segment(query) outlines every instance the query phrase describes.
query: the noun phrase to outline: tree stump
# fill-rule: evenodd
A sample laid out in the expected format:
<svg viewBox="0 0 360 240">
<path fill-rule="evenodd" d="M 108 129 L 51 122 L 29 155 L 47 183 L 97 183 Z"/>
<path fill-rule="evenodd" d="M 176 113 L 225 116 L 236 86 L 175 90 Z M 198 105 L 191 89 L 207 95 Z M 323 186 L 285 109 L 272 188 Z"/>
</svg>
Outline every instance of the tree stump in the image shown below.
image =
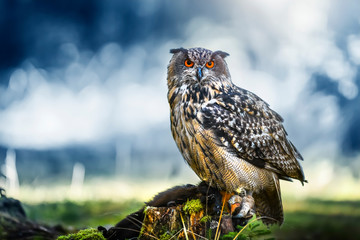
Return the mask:
<svg viewBox="0 0 360 240">
<path fill-rule="evenodd" d="M 158 194 L 153 200 L 147 203 L 145 207 L 130 215 L 108 230 L 100 226 L 99 229 L 108 240 L 119 240 L 137 238 L 146 240 L 155 239 L 159 239 L 163 240 L 170 239 L 199 239 L 203 238 L 210 239 L 214 239 L 215 235 L 226 234 L 234 231 L 234 225 L 239 225 L 238 221 L 234 222 L 226 202 L 222 202 L 223 198 L 219 191 L 210 187 L 204 183 L 197 185 L 190 185 L 178 186 Z M 245 224 L 248 219 L 242 219 Z"/>
</svg>

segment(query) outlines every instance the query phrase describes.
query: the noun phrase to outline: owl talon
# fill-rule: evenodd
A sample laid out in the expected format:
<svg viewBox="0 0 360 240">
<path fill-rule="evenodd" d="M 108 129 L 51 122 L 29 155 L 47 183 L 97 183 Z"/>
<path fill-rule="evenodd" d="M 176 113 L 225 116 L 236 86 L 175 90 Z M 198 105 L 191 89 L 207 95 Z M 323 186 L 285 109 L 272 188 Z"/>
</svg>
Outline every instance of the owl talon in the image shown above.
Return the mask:
<svg viewBox="0 0 360 240">
<path fill-rule="evenodd" d="M 233 195 L 229 200 L 228 202 L 230 206 L 229 206 L 231 213 L 231 215 L 235 218 L 244 218 L 248 219 L 252 217 L 253 216 L 255 212 L 253 208 L 254 208 L 254 203 L 255 203 L 253 198 L 251 195 L 247 195 L 243 197 L 241 197 L 238 195 Z"/>
<path fill-rule="evenodd" d="M 241 209 L 238 215 L 239 217 L 246 218 L 252 217 L 254 213 L 253 214 L 254 210 L 253 210 L 255 202 L 253 197 L 250 195 L 245 195 L 247 196 L 243 197 L 241 204 Z"/>
</svg>

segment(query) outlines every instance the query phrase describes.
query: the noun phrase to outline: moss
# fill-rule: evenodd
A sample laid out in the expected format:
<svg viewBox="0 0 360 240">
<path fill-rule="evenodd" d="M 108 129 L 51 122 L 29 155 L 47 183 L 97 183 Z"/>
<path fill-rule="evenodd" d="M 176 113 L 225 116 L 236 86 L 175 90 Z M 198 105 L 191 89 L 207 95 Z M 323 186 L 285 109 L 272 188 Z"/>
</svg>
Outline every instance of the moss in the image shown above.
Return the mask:
<svg viewBox="0 0 360 240">
<path fill-rule="evenodd" d="M 149 224 L 146 221 L 145 223 L 145 219 L 147 219 L 148 211 L 152 209 L 153 207 L 148 206 L 146 207 L 145 207 L 143 212 L 145 216 L 144 215 L 144 220 L 142 226 L 140 230 L 139 236 L 143 236 L 144 232 L 146 232 Z"/>
<path fill-rule="evenodd" d="M 188 200 L 185 204 L 183 208 L 184 212 L 189 215 L 200 212 L 203 208 L 203 206 L 200 200 L 201 199 L 194 199 L 192 200 Z"/>
<path fill-rule="evenodd" d="M 144 214 L 146 215 L 149 208 L 152 208 L 150 206 L 146 206 L 143 211 Z"/>
<path fill-rule="evenodd" d="M 59 240 L 106 240 L 102 234 L 97 230 L 92 228 L 89 229 L 81 230 L 77 233 L 73 234 L 70 234 L 66 236 L 61 236 L 56 239 Z"/>
<path fill-rule="evenodd" d="M 168 240 L 172 238 L 173 236 L 174 235 L 168 232 L 166 232 L 164 233 L 162 235 L 161 234 L 159 239 L 162 240 Z"/>
<path fill-rule="evenodd" d="M 206 223 L 211 221 L 211 216 L 207 215 L 208 216 L 205 216 L 200 219 L 200 223 Z"/>
</svg>

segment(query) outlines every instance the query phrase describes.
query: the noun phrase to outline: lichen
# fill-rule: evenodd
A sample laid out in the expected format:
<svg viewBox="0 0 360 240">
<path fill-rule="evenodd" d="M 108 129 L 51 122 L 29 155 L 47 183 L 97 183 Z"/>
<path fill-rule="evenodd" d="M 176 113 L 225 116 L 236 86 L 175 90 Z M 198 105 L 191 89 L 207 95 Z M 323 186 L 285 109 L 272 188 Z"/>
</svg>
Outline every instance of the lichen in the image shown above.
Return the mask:
<svg viewBox="0 0 360 240">
<path fill-rule="evenodd" d="M 88 229 L 82 230 L 81 229 L 78 233 L 66 235 L 67 236 L 60 236 L 56 239 L 59 240 L 106 240 L 102 234 L 97 230 L 92 228 Z"/>
<path fill-rule="evenodd" d="M 196 213 L 200 212 L 203 208 L 203 206 L 200 200 L 201 199 L 195 199 L 191 200 L 188 200 L 185 204 L 183 208 L 183 210 L 186 214 L 191 215 L 195 213 Z"/>
</svg>

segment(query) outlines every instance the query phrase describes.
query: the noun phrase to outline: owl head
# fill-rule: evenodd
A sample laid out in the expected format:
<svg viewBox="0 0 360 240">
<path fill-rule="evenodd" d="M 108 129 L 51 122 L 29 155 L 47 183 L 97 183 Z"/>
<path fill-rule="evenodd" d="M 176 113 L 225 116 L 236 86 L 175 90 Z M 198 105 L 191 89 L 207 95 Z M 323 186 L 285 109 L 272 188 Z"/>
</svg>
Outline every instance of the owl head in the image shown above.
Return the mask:
<svg viewBox="0 0 360 240">
<path fill-rule="evenodd" d="M 210 50 L 202 48 L 192 48 L 188 49 L 180 48 L 175 49 L 171 49 L 170 53 L 174 54 L 168 66 L 168 85 L 169 89 L 176 86 L 204 86 L 211 84 L 218 84 L 223 81 L 227 82 L 231 82 L 228 68 L 224 58 L 230 54 L 222 51 L 216 51 L 214 52 Z"/>
</svg>

